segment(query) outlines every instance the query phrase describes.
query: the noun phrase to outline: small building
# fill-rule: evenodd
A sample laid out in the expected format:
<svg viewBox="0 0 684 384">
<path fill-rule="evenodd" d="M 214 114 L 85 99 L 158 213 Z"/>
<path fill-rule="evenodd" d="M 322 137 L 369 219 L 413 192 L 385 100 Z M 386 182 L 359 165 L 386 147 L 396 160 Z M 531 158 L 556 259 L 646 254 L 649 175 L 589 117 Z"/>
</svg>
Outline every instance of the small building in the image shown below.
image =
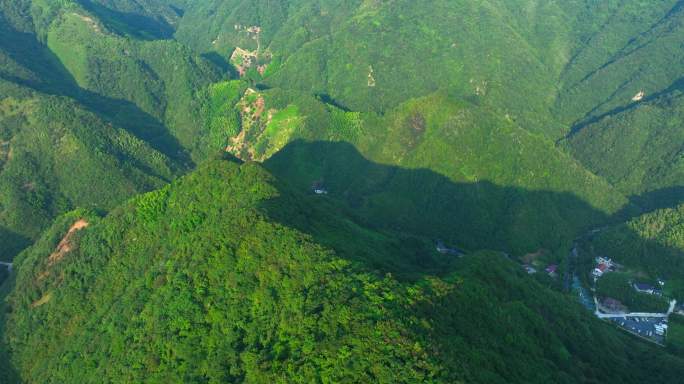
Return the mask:
<svg viewBox="0 0 684 384">
<path fill-rule="evenodd" d="M 463 251 L 457 248 L 453 248 L 447 247 L 445 243 L 443 242 L 444 241 L 438 240 L 436 244 L 436 249 L 439 253 L 444 254 L 448 254 L 452 255 L 459 256 L 463 255 L 465 253 Z"/>
<path fill-rule="evenodd" d="M 311 188 L 312 188 L 313 193 L 317 195 L 327 195 L 328 191 L 325 187 L 323 183 L 324 182 L 319 181 L 318 182 L 314 182 Z"/>
<path fill-rule="evenodd" d="M 631 101 L 638 102 L 644 99 L 645 95 L 645 92 L 642 90 L 641 90 L 631 99 L 633 100 Z"/>
<path fill-rule="evenodd" d="M 614 263 L 611 258 L 600 256 L 602 257 L 597 257 L 595 260 L 597 265 L 604 264 L 608 266 L 608 268 L 612 268 L 614 265 Z"/>
<path fill-rule="evenodd" d="M 550 264 L 545 270 L 545 271 L 549 276 L 554 277 L 555 277 L 557 273 L 558 265 L 554 264 Z"/>
<path fill-rule="evenodd" d="M 594 269 L 592 273 L 595 278 L 599 278 L 609 270 L 609 266 L 607 264 L 601 263 L 603 264 L 600 264 Z"/>
<path fill-rule="evenodd" d="M 529 274 L 535 274 L 537 271 L 534 267 L 528 264 L 524 264 L 523 267 L 525 271 Z"/>
</svg>

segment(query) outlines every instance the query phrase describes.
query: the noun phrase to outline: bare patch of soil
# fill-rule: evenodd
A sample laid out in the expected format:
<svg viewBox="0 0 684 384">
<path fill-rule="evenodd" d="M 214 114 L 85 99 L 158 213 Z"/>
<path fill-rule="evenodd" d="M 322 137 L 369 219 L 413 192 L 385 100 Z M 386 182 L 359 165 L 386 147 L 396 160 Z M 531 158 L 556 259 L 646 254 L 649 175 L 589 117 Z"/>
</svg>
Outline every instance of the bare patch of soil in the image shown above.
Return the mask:
<svg viewBox="0 0 684 384">
<path fill-rule="evenodd" d="M 39 299 L 33 302 L 30 306 L 31 308 L 35 308 L 43 305 L 47 303 L 51 300 L 52 296 L 52 292 L 48 292 Z"/>
<path fill-rule="evenodd" d="M 102 30 L 98 23 L 92 18 L 88 16 L 77 13 L 73 13 L 74 15 L 78 17 L 85 22 L 97 33 L 102 33 Z"/>
<path fill-rule="evenodd" d="M 57 263 L 63 259 L 65 255 L 73 249 L 72 239 L 75 233 L 80 230 L 87 227 L 89 224 L 86 220 L 80 219 L 73 224 L 70 228 L 67 233 L 64 237 L 60 242 L 54 252 L 49 256 L 48 261 L 48 266 L 51 266 Z"/>
</svg>

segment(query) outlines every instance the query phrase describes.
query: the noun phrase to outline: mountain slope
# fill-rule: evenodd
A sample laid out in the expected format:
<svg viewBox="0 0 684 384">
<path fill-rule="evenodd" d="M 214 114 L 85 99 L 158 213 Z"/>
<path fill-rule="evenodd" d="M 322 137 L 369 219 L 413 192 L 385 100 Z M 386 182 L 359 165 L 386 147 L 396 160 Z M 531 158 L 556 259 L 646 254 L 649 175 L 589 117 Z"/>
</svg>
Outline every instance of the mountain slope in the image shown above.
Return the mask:
<svg viewBox="0 0 684 384">
<path fill-rule="evenodd" d="M 259 59 L 271 63 L 273 76 L 267 76 L 266 84 L 327 95 L 349 109 L 383 111 L 416 96 L 423 96 L 440 89 L 450 89 L 464 98 L 475 99 L 496 111 L 513 115 L 527 129 L 555 136 L 587 114 L 626 81 L 648 85 L 647 78 L 661 89 L 669 85 L 666 81 L 680 77 L 677 67 L 666 65 L 677 52 L 666 55 L 653 55 L 676 44 L 680 1 L 666 0 L 649 3 L 633 0 L 607 2 L 518 0 L 514 2 L 497 0 L 480 1 L 378 2 L 359 1 L 347 2 L 286 1 L 274 6 L 261 2 L 230 0 L 213 0 L 207 2 L 186 4 L 186 11 L 178 26 L 176 38 L 201 51 L 214 51 L 228 58 L 235 47 L 258 51 Z M 260 27 L 258 33 L 249 30 L 251 26 Z M 602 87 L 591 85 L 602 81 Z"/>
<path fill-rule="evenodd" d="M 122 129 L 111 125 L 69 98 L 49 96 L 0 81 L 0 88 L 5 96 L 0 101 L 0 233 L 4 233 L 0 248 L 1 259 L 8 260 L 29 241 L 35 239 L 54 217 L 76 207 L 84 206 L 108 209 L 134 194 L 159 187 L 179 173 L 179 165 Z"/>
<path fill-rule="evenodd" d="M 206 61 L 197 58 L 179 44 L 172 41 L 145 41 L 136 34 L 120 36 L 120 31 L 106 27 L 118 15 L 108 14 L 106 23 L 75 1 L 0 1 L 0 30 L 5 38 L 0 43 L 0 158 L 0 259 L 7 260 L 37 237 L 56 216 L 76 207 L 86 206 L 106 210 L 137 193 L 160 187 L 190 166 L 190 153 L 200 160 L 209 150 L 199 147 L 202 125 L 197 123 L 199 111 L 194 94 L 207 83 L 216 80 L 217 73 Z"/>
<path fill-rule="evenodd" d="M 283 201 L 303 201 L 314 210 L 307 216 L 326 222 L 325 216 L 342 218 L 344 214 L 319 197 L 304 195 L 270 176 L 259 166 L 216 159 L 159 191 L 138 197 L 102 219 L 82 210 L 62 217 L 42 239 L 17 259 L 18 273 L 5 327 L 19 375 L 27 382 L 161 381 L 166 382 L 300 382 L 321 381 L 344 382 L 613 382 L 636 383 L 647 378 L 673 383 L 681 376 L 684 362 L 649 346 L 638 344 L 578 310 L 579 306 L 537 284 L 515 265 L 492 252 L 476 253 L 456 262 L 445 278 L 426 277 L 402 282 L 369 269 L 364 258 L 351 262 L 339 256 L 355 244 L 382 235 L 348 217 L 350 232 L 339 232 L 342 239 L 332 249 L 318 244 L 316 238 L 273 220 L 279 210 L 290 210 L 292 205 L 279 205 Z M 654 366 L 641 370 L 644 359 Z"/>
<path fill-rule="evenodd" d="M 684 372 L 683 359 L 639 342 L 596 319 L 566 295 L 553 291 L 564 279 L 528 274 L 513 260 L 540 256 L 537 263 L 558 264 L 558 276 L 569 277 L 574 265 L 567 256 L 573 242 L 581 243 L 580 267 L 590 267 L 594 256 L 613 256 L 640 279 L 667 278 L 669 294 L 682 299 L 681 207 L 638 216 L 642 209 L 674 205 L 682 200 L 681 80 L 683 0 L 426 0 L 325 0 L 0 0 L 0 165 L 0 261 L 15 257 L 14 274 L 0 276 L 0 332 L 0 382 L 196 382 L 679 383 Z M 261 165 L 230 158 L 205 160 L 218 149 Z M 608 225 L 588 240 L 578 235 Z M 440 254 L 434 244 L 459 249 Z"/>
<path fill-rule="evenodd" d="M 556 50 L 544 41 L 535 46 L 507 22 L 509 15 L 501 11 L 506 7 L 496 2 L 475 3 L 464 1 L 432 1 L 429 5 L 405 1 L 390 3 L 355 1 L 351 3 L 334 1 L 321 4 L 311 1 L 287 1 L 271 7 L 258 2 L 216 0 L 203 4 L 189 5 L 176 34 L 178 39 L 203 51 L 214 51 L 228 58 L 235 47 L 258 51 L 259 59 L 271 67 L 265 83 L 269 86 L 286 88 L 326 95 L 349 109 L 364 111 L 384 111 L 410 99 L 448 88 L 465 98 L 474 99 L 499 111 L 517 116 L 530 130 L 552 132 L 558 129 L 544 111 L 554 96 L 554 65 L 545 62 L 538 50 Z M 542 6 L 536 20 L 545 20 L 547 7 Z M 250 32 L 252 25 L 260 28 L 258 33 Z M 479 25 L 486 25 L 486 34 Z"/>
<path fill-rule="evenodd" d="M 221 141 L 227 150 L 242 158 L 264 160 L 271 171 L 306 190 L 318 182 L 325 185 L 332 196 L 339 198 L 355 211 L 378 225 L 404 228 L 407 232 L 429 234 L 470 248 L 495 247 L 517 255 L 536 251 L 541 247 L 563 256 L 576 234 L 602 223 L 622 208 L 631 210 L 627 200 L 606 182 L 590 173 L 571 157 L 555 148 L 553 142 L 522 128 L 508 116 L 500 116 L 472 103 L 460 101 L 453 95 L 441 93 L 413 99 L 383 114 L 350 112 L 301 93 L 274 89 L 258 92 L 234 81 L 219 86 L 208 99 L 228 102 L 207 102 L 216 137 L 230 136 Z M 406 170 L 428 169 L 443 177 L 418 181 L 405 179 Z M 445 187 L 451 182 L 462 183 L 465 187 L 456 191 Z M 579 201 L 589 202 L 590 209 Z"/>
<path fill-rule="evenodd" d="M 375 2 L 363 1 L 348 2 L 284 1 L 275 5 L 251 1 L 213 0 L 208 2 L 183 4 L 185 12 L 178 24 L 176 38 L 201 52 L 221 56 L 248 80 L 262 88 L 277 88 L 309 94 L 349 111 L 386 113 L 412 101 L 442 91 L 475 109 L 511 119 L 521 128 L 554 141 L 572 135 L 606 117 L 617 115 L 634 107 L 632 98 L 642 90 L 649 99 L 661 98 L 676 88 L 682 73 L 681 39 L 683 2 L 678 0 L 641 1 L 625 0 L 606 2 L 585 1 L 492 0 L 484 1 Z M 616 172 L 625 166 L 616 161 L 587 158 L 578 144 L 573 150 L 583 165 L 607 178 L 628 195 L 639 194 L 681 183 L 677 154 L 662 146 L 649 146 L 653 159 L 643 159 L 649 165 L 636 167 L 636 173 L 657 169 L 657 178 L 642 181 L 637 173 L 627 182 L 608 175 L 607 167 Z M 596 148 L 617 147 L 624 149 L 615 155 L 634 156 L 634 137 L 648 137 L 651 126 L 640 123 L 630 127 L 632 135 L 592 135 Z M 676 107 L 669 103 L 660 103 L 664 114 L 676 115 Z"/>
<path fill-rule="evenodd" d="M 54 1 L 40 1 L 21 0 L 15 3 L 2 3 L 9 34 L 19 36 L 28 43 L 30 50 L 7 43 L 11 57 L 33 71 L 37 78 L 53 86 L 37 88 L 42 91 L 72 97 L 125 126 L 146 141 L 154 142 L 171 156 L 181 158 L 189 153 L 199 160 L 208 153 L 194 141 L 202 129 L 195 93 L 210 83 L 220 79 L 220 72 L 208 61 L 197 56 L 174 40 L 149 40 L 121 27 L 126 23 L 127 12 L 110 14 L 94 6 L 98 2 Z M 120 4 L 119 9 L 135 12 Z M 154 1 L 145 4 L 164 6 Z M 42 58 L 37 64 L 35 58 Z"/>
<path fill-rule="evenodd" d="M 620 112 L 606 116 L 584 127 L 568 139 L 567 144 L 575 157 L 597 174 L 604 177 L 619 188 L 623 193 L 631 195 L 641 195 L 645 193 L 684 185 L 684 130 L 682 126 L 684 100 L 680 84 L 661 95 L 651 97 Z M 677 199 L 676 189 L 670 199 Z"/>
<path fill-rule="evenodd" d="M 682 42 L 682 34 L 684 10 L 684 2 L 677 0 L 666 0 L 653 2 L 623 1 L 623 6 L 616 10 L 597 33 L 590 38 L 569 64 L 564 73 L 555 112 L 565 121 L 575 125 L 619 109 L 630 104 L 631 100 L 639 91 L 644 91 L 649 96 L 666 90 L 684 75 L 680 64 L 684 58 L 679 47 Z"/>
<path fill-rule="evenodd" d="M 49 26 L 47 34 L 47 46 L 61 61 L 80 87 L 109 98 L 128 100 L 160 123 L 165 125 L 173 136 L 185 148 L 195 151 L 194 140 L 200 127 L 196 122 L 199 118 L 194 93 L 207 84 L 218 79 L 218 75 L 208 62 L 194 56 L 181 45 L 173 41 L 146 41 L 127 39 L 110 32 L 97 20 L 82 11 L 77 9 L 62 11 Z"/>
<path fill-rule="evenodd" d="M 164 1 L 152 0 L 81 0 L 80 4 L 106 22 L 110 28 L 116 30 L 120 33 L 143 39 L 170 39 L 175 31 L 175 27 L 181 15 L 180 10 L 168 4 Z"/>
</svg>

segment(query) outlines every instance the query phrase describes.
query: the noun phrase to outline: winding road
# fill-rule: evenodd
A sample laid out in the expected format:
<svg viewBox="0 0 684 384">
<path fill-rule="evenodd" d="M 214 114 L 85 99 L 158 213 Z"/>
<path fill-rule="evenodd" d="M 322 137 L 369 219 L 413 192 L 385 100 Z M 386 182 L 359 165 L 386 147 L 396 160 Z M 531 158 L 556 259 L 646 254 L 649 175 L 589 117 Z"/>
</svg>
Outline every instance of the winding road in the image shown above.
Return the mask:
<svg viewBox="0 0 684 384">
<path fill-rule="evenodd" d="M 641 313 L 639 312 L 610 314 L 602 313 L 599 310 L 600 306 L 595 296 L 594 298 L 596 308 L 595 315 L 599 318 L 605 319 L 606 318 L 613 318 L 632 317 L 655 318 L 667 318 L 673 313 L 676 306 L 677 301 L 673 299 L 670 301 L 668 311 L 665 313 Z"/>
</svg>

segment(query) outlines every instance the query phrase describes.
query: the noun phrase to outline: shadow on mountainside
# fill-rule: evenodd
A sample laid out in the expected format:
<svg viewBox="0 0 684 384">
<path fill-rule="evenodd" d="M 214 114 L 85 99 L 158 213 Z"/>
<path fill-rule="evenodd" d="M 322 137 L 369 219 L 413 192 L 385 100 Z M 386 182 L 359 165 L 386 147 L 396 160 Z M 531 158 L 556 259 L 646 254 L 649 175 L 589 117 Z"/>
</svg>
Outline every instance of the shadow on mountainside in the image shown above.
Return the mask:
<svg viewBox="0 0 684 384">
<path fill-rule="evenodd" d="M 8 54 L 12 60 L 36 74 L 39 79 L 20 79 L 15 77 L 7 79 L 49 95 L 69 97 L 77 101 L 91 111 L 96 113 L 106 121 L 123 128 L 135 136 L 145 141 L 153 148 L 173 159 L 177 160 L 188 168 L 193 165 L 188 153 L 163 123 L 130 101 L 106 96 L 81 88 L 74 78 L 53 53 L 38 41 L 33 34 L 18 31 L 0 20 L 0 32 L 16 37 L 12 39 L 0 39 L 0 48 Z"/>
<path fill-rule="evenodd" d="M 20 234 L 1 225 L 0 226 L 0 261 L 11 261 L 14 256 L 31 244 L 31 240 L 25 236 Z"/>
<path fill-rule="evenodd" d="M 460 257 L 438 254 L 434 249 L 434 235 L 429 227 L 414 235 L 413 227 L 394 225 L 394 217 L 445 216 L 445 222 L 425 221 L 432 225 L 465 222 L 457 238 L 476 233 L 479 228 L 468 228 L 468 220 L 502 204 L 493 198 L 511 199 L 511 195 L 527 203 L 566 203 L 591 213 L 591 209 L 570 195 L 527 191 L 484 183 L 458 184 L 426 169 L 411 170 L 372 163 L 347 143 L 295 142 L 267 164 L 272 169 L 279 167 L 282 180 L 271 177 L 256 164 L 233 165 L 234 158 L 208 163 L 167 190 L 162 204 L 136 204 L 113 214 L 109 224 L 90 226 L 78 246 L 80 250 L 58 264 L 75 283 L 64 283 L 57 272 L 36 290 L 35 279 L 72 220 L 63 220 L 63 230 L 19 261 L 19 295 L 32 295 L 13 301 L 13 311 L 26 314 L 32 323 L 8 325 L 8 329 L 24 327 L 18 338 L 30 335 L 41 341 L 37 345 L 58 346 L 56 353 L 50 348 L 15 356 L 27 378 L 51 377 L 54 367 L 94 367 L 111 362 L 125 372 L 131 364 L 117 356 L 129 356 L 125 347 L 112 356 L 107 346 L 130 343 L 133 351 L 149 340 L 127 337 L 139 324 L 129 322 L 126 313 L 137 314 L 152 304 L 161 310 L 148 323 L 165 330 L 160 337 L 167 337 L 171 348 L 187 347 L 197 359 L 182 360 L 185 367 L 203 367 L 206 360 L 223 359 L 194 352 L 197 340 L 209 340 L 218 323 L 204 304 L 225 303 L 214 307 L 226 313 L 241 309 L 225 326 L 231 327 L 237 318 L 249 335 L 281 329 L 270 320 L 292 307 L 313 325 L 314 332 L 288 334 L 290 346 L 309 339 L 314 344 L 311 354 L 319 356 L 318 346 L 344 351 L 358 337 L 365 343 L 357 318 L 372 316 L 370 329 L 377 337 L 379 349 L 370 352 L 391 355 L 395 349 L 386 346 L 408 345 L 409 353 L 426 356 L 440 366 L 433 372 L 448 383 L 679 383 L 684 362 L 647 343 L 640 343 L 593 317 L 571 298 L 547 289 L 499 252 L 483 252 Z M 339 286 L 356 280 L 338 280 L 333 271 L 317 276 L 337 263 L 333 257 L 300 258 L 297 242 L 311 243 L 296 236 L 284 244 L 273 237 L 286 233 L 257 215 L 254 204 L 268 217 L 311 236 L 319 244 L 356 263 L 354 268 L 335 270 L 346 275 L 361 276 L 349 296 Z M 265 363 L 281 358 L 271 352 L 275 341 L 249 343 L 250 336 L 237 333 L 216 335 L 231 341 L 216 348 L 251 345 L 237 352 L 265 353 Z M 389 291 L 373 277 L 366 280 L 366 271 L 422 279 L 415 284 L 397 284 Z M 52 285 L 55 299 L 38 311 L 29 305 Z M 419 199 L 426 183 L 443 191 L 428 209 L 423 204 L 432 198 Z M 387 207 L 395 212 L 376 216 L 371 204 L 385 204 L 378 196 L 401 202 Z M 193 321 L 193 338 L 177 337 L 176 322 Z M 333 307 L 351 310 L 328 321 L 320 315 Z M 33 371 L 34 360 L 55 359 L 41 372 Z M 492 211 L 483 225 L 488 232 L 495 226 L 498 212 Z M 83 365 L 86 346 L 101 353 Z M 160 367 L 154 361 L 135 360 L 143 369 Z M 394 332 L 387 322 L 405 324 L 406 332 Z M 331 362 L 342 365 L 348 358 L 334 353 Z M 211 282 L 211 289 L 192 297 L 191 293 Z M 112 338 L 93 338 L 105 327 Z M 288 363 L 303 355 L 294 353 L 281 357 Z M 311 288 L 289 282 L 310 279 Z M 178 275 L 178 283 L 155 277 Z M 355 302 L 377 300 L 369 306 L 356 307 Z M 446 281 L 430 278 L 436 271 L 445 276 Z M 327 195 L 312 192 L 313 186 L 328 191 Z M 534 215 L 515 206 L 517 215 Z M 478 203 L 478 199 L 487 199 L 477 207 L 459 206 Z M 292 317 L 282 316 L 289 329 Z M 77 333 L 61 332 L 67 325 Z M 35 335 L 44 326 L 50 331 Z M 297 164 L 301 160 L 323 162 Z M 203 277 L 211 269 L 212 279 Z M 261 222 L 269 231 L 259 230 Z M 366 314 L 366 308 L 379 310 Z M 171 372 L 176 366 L 162 368 Z"/>
<path fill-rule="evenodd" d="M 626 111 L 632 110 L 638 107 L 639 105 L 655 101 L 676 91 L 684 91 L 684 77 L 678 79 L 665 89 L 646 96 L 641 100 L 637 101 L 633 101 L 625 105 L 617 107 L 613 109 L 597 115 L 594 112 L 599 109 L 602 105 L 597 106 L 584 117 L 575 123 L 571 128 L 569 133 L 563 138 L 558 141 L 559 143 L 568 140 L 585 128 L 602 120 L 605 118 L 618 115 Z"/>
<path fill-rule="evenodd" d="M 630 200 L 635 204 L 641 207 L 646 211 L 650 211 L 659 209 L 676 207 L 679 204 L 684 202 L 684 186 L 672 186 L 651 191 L 638 195 L 630 196 Z"/>
<path fill-rule="evenodd" d="M 320 206 L 319 200 L 342 208 L 364 226 L 383 231 L 389 231 L 427 239 L 433 244 L 440 239 L 450 246 L 467 250 L 490 249 L 520 256 L 542 249 L 550 250 L 557 260 L 564 259 L 575 237 L 594 228 L 608 224 L 617 219 L 599 211 L 572 194 L 547 191 L 532 191 L 514 187 L 499 186 L 486 181 L 471 183 L 457 183 L 428 169 L 409 169 L 375 163 L 365 158 L 350 144 L 342 142 L 316 142 L 294 141 L 263 163 L 273 174 L 296 189 L 309 195 L 310 205 L 274 204 L 271 213 L 275 219 L 308 232 L 326 232 L 325 224 L 311 222 L 310 210 Z M 328 192 L 320 195 L 314 194 L 314 187 Z M 421 260 L 417 257 L 411 264 L 418 268 Z"/>
<path fill-rule="evenodd" d="M 263 202 L 263 209 L 270 218 L 312 236 L 317 243 L 334 250 L 337 254 L 381 275 L 390 274 L 401 280 L 413 281 L 435 275 L 459 281 L 459 287 L 428 303 L 417 303 L 410 312 L 430 322 L 429 343 L 452 366 L 478 366 L 478 371 L 462 371 L 453 382 L 577 382 L 565 376 L 582 377 L 582 382 L 637 383 L 657 377 L 660 382 L 676 383 L 684 368 L 683 361 L 647 343 L 635 343 L 631 337 L 596 319 L 573 298 L 541 288 L 546 275 L 533 280 L 520 268 L 517 257 L 539 249 L 557 249 L 562 274 L 568 273 L 570 245 L 576 237 L 618 219 L 598 211 L 572 194 L 498 186 L 488 182 L 458 183 L 427 169 L 409 169 L 376 163 L 366 159 L 349 143 L 295 141 L 266 161 L 265 166 L 277 177 L 276 186 L 281 192 L 277 198 Z M 500 252 L 470 253 L 462 257 L 435 252 L 436 240 L 444 240 L 448 245 L 472 251 L 489 248 Z M 549 377 L 532 368 L 543 360 L 554 366 Z M 648 365 L 657 371 L 635 369 L 632 365 L 643 360 L 646 356 L 659 356 L 650 359 Z M 468 365 L 461 360 L 463 350 L 476 351 Z M 498 363 L 486 356 L 522 356 Z M 615 357 L 605 354 L 605 348 L 617 348 Z M 561 288 L 564 277 L 558 277 L 552 286 Z M 684 265 L 684 254 L 679 252 L 679 264 Z M 578 269 L 577 274 L 589 273 L 590 269 Z M 492 337 L 480 337 L 483 331 Z M 503 252 L 511 253 L 510 261 Z"/>
<path fill-rule="evenodd" d="M 641 195 L 632 195 L 628 197 L 631 204 L 627 205 L 614 214 L 613 214 L 611 222 L 615 223 L 627 221 L 643 214 L 666 208 L 673 208 L 684 202 L 684 186 L 670 186 L 642 193 Z"/>
<path fill-rule="evenodd" d="M 128 33 L 139 39 L 152 40 L 169 39 L 173 38 L 175 31 L 174 27 L 166 20 L 162 18 L 155 18 L 142 14 L 118 11 L 107 7 L 90 0 L 81 0 L 80 3 L 84 8 L 98 16 L 108 27 L 122 34 Z M 126 28 L 122 28 L 121 23 L 125 23 Z"/>
<path fill-rule="evenodd" d="M 265 162 L 265 166 L 285 184 L 281 188 L 294 188 L 307 197 L 303 202 L 274 203 L 269 212 L 274 219 L 309 233 L 321 235 L 317 238 L 322 244 L 335 245 L 334 231 L 350 229 L 339 223 L 319 219 L 325 215 L 311 213 L 329 211 L 342 212 L 361 226 L 406 236 L 406 243 L 397 245 L 388 253 L 397 255 L 396 259 L 383 261 L 373 267 L 396 273 L 406 265 L 419 270 L 441 270 L 444 266 L 444 255 L 436 255 L 433 248 L 437 241 L 442 240 L 449 246 L 469 250 L 489 249 L 503 252 L 517 257 L 543 249 L 550 251 L 556 261 L 565 261 L 573 240 L 593 229 L 623 222 L 641 213 L 629 208 L 608 216 L 572 194 L 547 191 L 532 191 L 515 187 L 499 186 L 486 181 L 471 183 L 457 183 L 428 169 L 406 169 L 395 166 L 379 164 L 366 159 L 353 145 L 343 142 L 307 142 L 299 140 L 291 143 Z M 325 190 L 327 194 L 316 195 L 314 188 Z M 363 257 L 373 259 L 373 255 Z"/>
</svg>

